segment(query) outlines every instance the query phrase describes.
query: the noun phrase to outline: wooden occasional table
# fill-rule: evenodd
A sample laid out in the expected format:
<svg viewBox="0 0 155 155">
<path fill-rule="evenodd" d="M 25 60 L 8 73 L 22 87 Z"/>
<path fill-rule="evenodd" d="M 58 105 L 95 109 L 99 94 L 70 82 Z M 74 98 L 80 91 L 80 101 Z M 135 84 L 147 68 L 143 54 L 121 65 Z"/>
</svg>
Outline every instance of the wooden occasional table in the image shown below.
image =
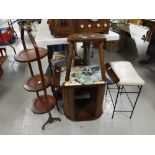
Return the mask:
<svg viewBox="0 0 155 155">
<path fill-rule="evenodd" d="M 94 33 L 89 33 L 91 34 L 78 34 L 70 35 L 68 38 L 68 42 L 70 42 L 69 46 L 69 50 L 67 60 L 67 68 L 56 69 L 54 74 L 54 78 L 53 85 L 57 86 L 61 86 L 63 91 L 64 111 L 65 115 L 71 120 L 76 121 L 93 120 L 97 118 L 101 115 L 103 111 L 102 109 L 104 96 L 105 84 L 105 80 L 106 76 L 105 75 L 104 54 L 103 47 L 103 43 L 105 39 L 103 35 L 98 34 Z M 99 58 L 101 66 L 100 77 L 101 78 L 96 81 L 92 82 L 92 77 L 81 77 L 81 80 L 88 78 L 89 80 L 85 82 L 87 83 L 80 82 L 78 76 L 82 75 L 87 74 L 87 71 L 83 74 L 84 71 L 88 69 L 88 70 L 94 68 L 89 66 L 85 67 L 72 67 L 71 69 L 71 64 L 73 56 L 73 47 L 75 42 L 97 42 L 99 45 Z M 65 69 L 65 76 L 61 74 Z M 76 75 L 76 79 L 72 78 L 75 74 Z M 89 70 L 88 73 L 89 75 Z"/>
</svg>

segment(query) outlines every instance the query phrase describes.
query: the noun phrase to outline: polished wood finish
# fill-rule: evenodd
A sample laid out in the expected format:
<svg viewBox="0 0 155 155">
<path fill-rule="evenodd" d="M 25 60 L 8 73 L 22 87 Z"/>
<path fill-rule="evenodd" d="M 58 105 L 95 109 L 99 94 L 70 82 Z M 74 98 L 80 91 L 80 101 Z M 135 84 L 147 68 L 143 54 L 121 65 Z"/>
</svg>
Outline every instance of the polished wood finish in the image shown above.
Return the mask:
<svg viewBox="0 0 155 155">
<path fill-rule="evenodd" d="M 51 79 L 45 75 L 43 75 L 45 84 L 45 87 L 43 87 L 41 76 L 40 74 L 36 75 L 35 75 L 31 77 L 25 82 L 24 87 L 27 91 L 33 92 L 40 91 L 50 86 L 51 84 Z"/>
<path fill-rule="evenodd" d="M 102 110 L 104 94 L 105 87 L 104 84 L 98 84 L 96 85 L 83 85 L 79 86 L 75 85 L 71 86 L 63 86 L 63 92 L 64 108 L 64 112 L 65 114 L 70 120 L 77 121 L 93 120 L 98 118 L 102 114 Z M 96 33 L 92 34 L 88 33 L 89 34 L 76 34 L 70 35 L 68 38 L 69 43 L 70 41 L 69 47 L 69 51 L 67 59 L 67 67 L 65 81 L 69 82 L 70 77 L 71 65 L 73 57 L 73 53 L 74 49 L 73 48 L 75 43 L 78 42 L 82 42 L 86 43 L 93 42 L 97 42 L 99 46 L 99 56 L 101 68 L 102 80 L 105 81 L 105 74 L 104 55 L 103 45 L 105 39 L 103 35 L 97 34 Z M 78 93 L 82 93 L 82 97 L 86 92 L 86 97 L 82 98 L 77 99 Z"/>
<path fill-rule="evenodd" d="M 105 67 L 104 63 L 105 65 L 104 60 L 104 52 L 103 47 L 103 43 L 102 41 L 99 45 L 99 58 L 101 66 L 101 68 L 102 80 L 104 81 L 106 77 L 105 72 Z"/>
<path fill-rule="evenodd" d="M 99 33 L 97 32 L 104 33 L 108 33 L 110 24 L 110 20 L 108 19 L 99 19 L 95 21 L 93 19 L 93 21 L 89 19 L 80 19 L 76 20 L 76 27 L 75 25 L 76 29 L 76 33 Z M 82 28 L 81 26 L 83 25 L 84 27 Z M 89 27 L 90 26 L 92 27 Z"/>
<path fill-rule="evenodd" d="M 69 81 L 70 73 L 71 69 L 71 65 L 73 57 L 73 51 L 74 43 L 70 43 L 72 44 L 69 44 L 69 48 L 67 60 L 67 70 L 66 74 L 65 81 Z"/>
<path fill-rule="evenodd" d="M 103 42 L 103 41 L 105 38 L 103 34 L 95 33 L 78 33 L 68 36 L 67 40 L 69 41 L 67 42 Z"/>
<path fill-rule="evenodd" d="M 31 74 L 32 78 L 31 76 L 26 82 L 25 81 L 24 88 L 28 91 L 36 92 L 37 96 L 37 98 L 35 99 L 31 109 L 33 112 L 39 114 L 48 113 L 49 117 L 47 121 L 43 124 L 42 129 L 44 129 L 46 124 L 51 123 L 55 120 L 61 121 L 60 120 L 60 118 L 53 118 L 50 112 L 54 107 L 56 104 L 55 98 L 52 96 L 47 95 L 46 87 L 51 86 L 51 90 L 53 90 L 51 81 L 52 83 L 52 78 L 50 78 L 45 75 L 44 75 L 42 67 L 41 60 L 43 57 L 47 56 L 47 50 L 43 48 L 38 48 L 38 47 L 33 36 L 31 32 L 31 28 L 28 26 L 25 28 L 21 27 L 21 38 L 24 50 L 19 53 L 21 54 L 15 55 L 15 60 L 19 62 L 25 63 L 29 63 L 28 64 Z M 30 39 L 31 42 L 34 48 L 32 49 L 27 49 L 26 46 L 24 38 L 24 30 L 26 30 Z M 39 70 L 39 74 L 35 75 L 34 76 L 33 70 L 31 64 L 32 61 L 36 61 L 38 65 Z M 42 91 L 41 90 L 43 91 L 44 95 L 39 95 L 38 91 Z M 54 92 L 53 93 L 54 95 Z"/>
<path fill-rule="evenodd" d="M 50 33 L 56 37 L 66 37 L 72 34 L 77 33 L 99 33 L 97 32 L 104 33 L 108 33 L 110 24 L 110 20 L 108 19 L 100 19 L 95 21 L 88 19 L 49 19 L 48 22 L 50 31 L 52 32 Z"/>
<path fill-rule="evenodd" d="M 37 61 L 37 57 L 36 54 L 35 49 L 29 49 L 21 51 L 18 55 L 15 55 L 15 60 L 19 62 L 24 62 L 22 63 L 26 62 L 30 62 Z M 43 57 L 47 56 L 47 50 L 43 48 L 38 48 L 39 52 L 40 59 L 41 58 L 45 58 Z"/>
<path fill-rule="evenodd" d="M 84 85 L 80 85 L 74 86 L 76 85 L 68 86 L 60 86 L 60 76 L 61 72 L 60 68 L 55 68 L 54 74 L 53 77 L 53 82 L 54 86 L 59 87 L 57 88 L 61 87 L 63 91 L 64 111 L 65 115 L 71 120 L 76 121 L 81 121 L 92 120 L 96 119 L 102 115 L 103 103 L 105 88 L 104 84 Z M 107 73 L 112 81 L 111 82 L 113 83 L 108 83 L 106 84 L 111 84 L 118 83 L 119 81 L 119 79 L 115 73 L 112 69 L 110 65 L 110 64 L 107 63 L 104 68 L 105 68 Z"/>
<path fill-rule="evenodd" d="M 47 95 L 47 98 L 45 95 L 41 95 L 43 96 L 40 96 L 34 99 L 34 104 L 32 104 L 31 109 L 33 113 L 39 114 L 43 114 L 49 112 L 49 110 L 51 111 L 54 107 L 56 105 L 56 101 L 54 97 L 52 96 Z M 48 103 L 47 105 L 47 101 L 48 99 Z"/>
<path fill-rule="evenodd" d="M 67 70 L 65 80 L 68 81 L 69 81 L 70 74 L 71 64 L 73 57 L 73 50 L 74 52 L 73 48 L 75 43 L 78 42 L 95 42 L 99 43 L 99 57 L 101 66 L 102 80 L 106 79 L 105 78 L 105 73 L 104 58 L 104 52 L 103 47 L 105 39 L 105 37 L 103 35 L 95 33 L 93 34 L 94 33 L 90 33 L 86 34 L 74 34 L 69 36 L 68 38 L 68 42 L 70 42 L 69 49 L 69 51 L 67 59 Z"/>
<path fill-rule="evenodd" d="M 73 87 L 63 87 L 63 92 L 64 108 L 64 112 L 67 117 L 71 120 L 76 121 L 81 121 L 92 120 L 96 119 L 100 116 L 102 115 L 103 110 L 103 102 L 105 86 L 103 85 L 97 85 L 95 86 L 91 86 Z M 85 92 L 88 97 L 84 98 L 79 98 L 76 96 L 80 96 L 84 94 Z M 81 93 L 78 95 L 79 91 Z"/>
<path fill-rule="evenodd" d="M 51 32 L 51 34 L 55 36 L 56 37 L 65 37 L 71 34 L 75 33 L 75 25 L 74 27 L 75 23 L 75 20 L 65 19 L 49 19 L 48 22 L 49 28 Z"/>
</svg>

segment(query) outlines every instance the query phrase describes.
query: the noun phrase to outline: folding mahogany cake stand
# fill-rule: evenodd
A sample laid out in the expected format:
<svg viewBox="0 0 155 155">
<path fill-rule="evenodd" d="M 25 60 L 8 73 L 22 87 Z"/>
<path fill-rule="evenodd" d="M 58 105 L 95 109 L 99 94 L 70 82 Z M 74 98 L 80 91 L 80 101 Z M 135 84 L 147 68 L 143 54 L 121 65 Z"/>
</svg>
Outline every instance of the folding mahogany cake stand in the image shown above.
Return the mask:
<svg viewBox="0 0 155 155">
<path fill-rule="evenodd" d="M 41 59 L 47 56 L 47 50 L 43 48 L 37 47 L 35 40 L 31 33 L 31 29 L 28 25 L 26 28 L 21 27 L 21 37 L 24 50 L 14 57 L 16 61 L 23 63 L 28 63 L 29 69 L 30 69 L 31 77 L 25 82 L 24 86 L 25 90 L 32 92 L 36 92 L 37 96 L 34 100 L 34 102 L 32 105 L 31 109 L 33 113 L 40 114 L 48 113 L 49 115 L 49 117 L 42 127 L 42 129 L 44 129 L 46 124 L 51 123 L 55 120 L 61 121 L 60 120 L 60 118 L 53 118 L 50 112 L 54 107 L 56 105 L 56 101 L 54 97 L 50 95 L 47 95 L 46 87 L 47 89 L 50 85 L 53 93 L 54 95 L 54 90 L 51 84 L 51 78 L 43 74 Z M 30 39 L 32 43 L 34 48 L 32 49 L 27 49 L 26 46 L 24 38 L 24 30 L 26 30 Z M 40 74 L 34 75 L 34 73 L 32 69 L 31 62 L 35 62 L 35 60 L 38 64 L 38 66 Z M 44 93 L 44 95 L 39 96 L 39 91 L 43 91 Z"/>
</svg>

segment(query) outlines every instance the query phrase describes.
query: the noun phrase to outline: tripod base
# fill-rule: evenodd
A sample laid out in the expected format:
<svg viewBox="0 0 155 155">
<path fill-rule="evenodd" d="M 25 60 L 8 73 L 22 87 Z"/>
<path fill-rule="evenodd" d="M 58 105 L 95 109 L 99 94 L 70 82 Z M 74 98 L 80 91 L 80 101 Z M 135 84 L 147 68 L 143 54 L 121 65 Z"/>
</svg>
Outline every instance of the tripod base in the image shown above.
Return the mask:
<svg viewBox="0 0 155 155">
<path fill-rule="evenodd" d="M 43 130 L 44 130 L 46 125 L 49 123 L 53 123 L 55 121 L 60 121 L 62 120 L 58 117 L 53 118 L 51 115 L 50 111 L 49 113 L 49 117 L 47 121 L 43 124 L 42 129 Z"/>
</svg>

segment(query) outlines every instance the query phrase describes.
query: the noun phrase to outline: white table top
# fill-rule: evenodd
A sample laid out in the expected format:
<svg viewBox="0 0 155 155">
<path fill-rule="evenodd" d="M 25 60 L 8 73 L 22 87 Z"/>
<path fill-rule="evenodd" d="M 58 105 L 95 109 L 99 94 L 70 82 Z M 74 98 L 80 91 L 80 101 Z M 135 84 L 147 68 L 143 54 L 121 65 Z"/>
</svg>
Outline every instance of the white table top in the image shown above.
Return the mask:
<svg viewBox="0 0 155 155">
<path fill-rule="evenodd" d="M 36 39 L 35 39 L 39 47 L 40 46 L 54 45 L 63 44 L 68 44 L 67 39 L 68 38 L 56 38 L 52 35 L 51 34 L 48 26 L 47 21 L 45 18 L 44 21 L 43 19 L 40 25 L 39 30 L 36 36 Z M 108 34 L 104 34 L 104 37 L 105 35 L 107 41 L 110 41 L 119 40 L 119 35 L 116 33 L 109 30 L 109 33 Z"/>
</svg>

